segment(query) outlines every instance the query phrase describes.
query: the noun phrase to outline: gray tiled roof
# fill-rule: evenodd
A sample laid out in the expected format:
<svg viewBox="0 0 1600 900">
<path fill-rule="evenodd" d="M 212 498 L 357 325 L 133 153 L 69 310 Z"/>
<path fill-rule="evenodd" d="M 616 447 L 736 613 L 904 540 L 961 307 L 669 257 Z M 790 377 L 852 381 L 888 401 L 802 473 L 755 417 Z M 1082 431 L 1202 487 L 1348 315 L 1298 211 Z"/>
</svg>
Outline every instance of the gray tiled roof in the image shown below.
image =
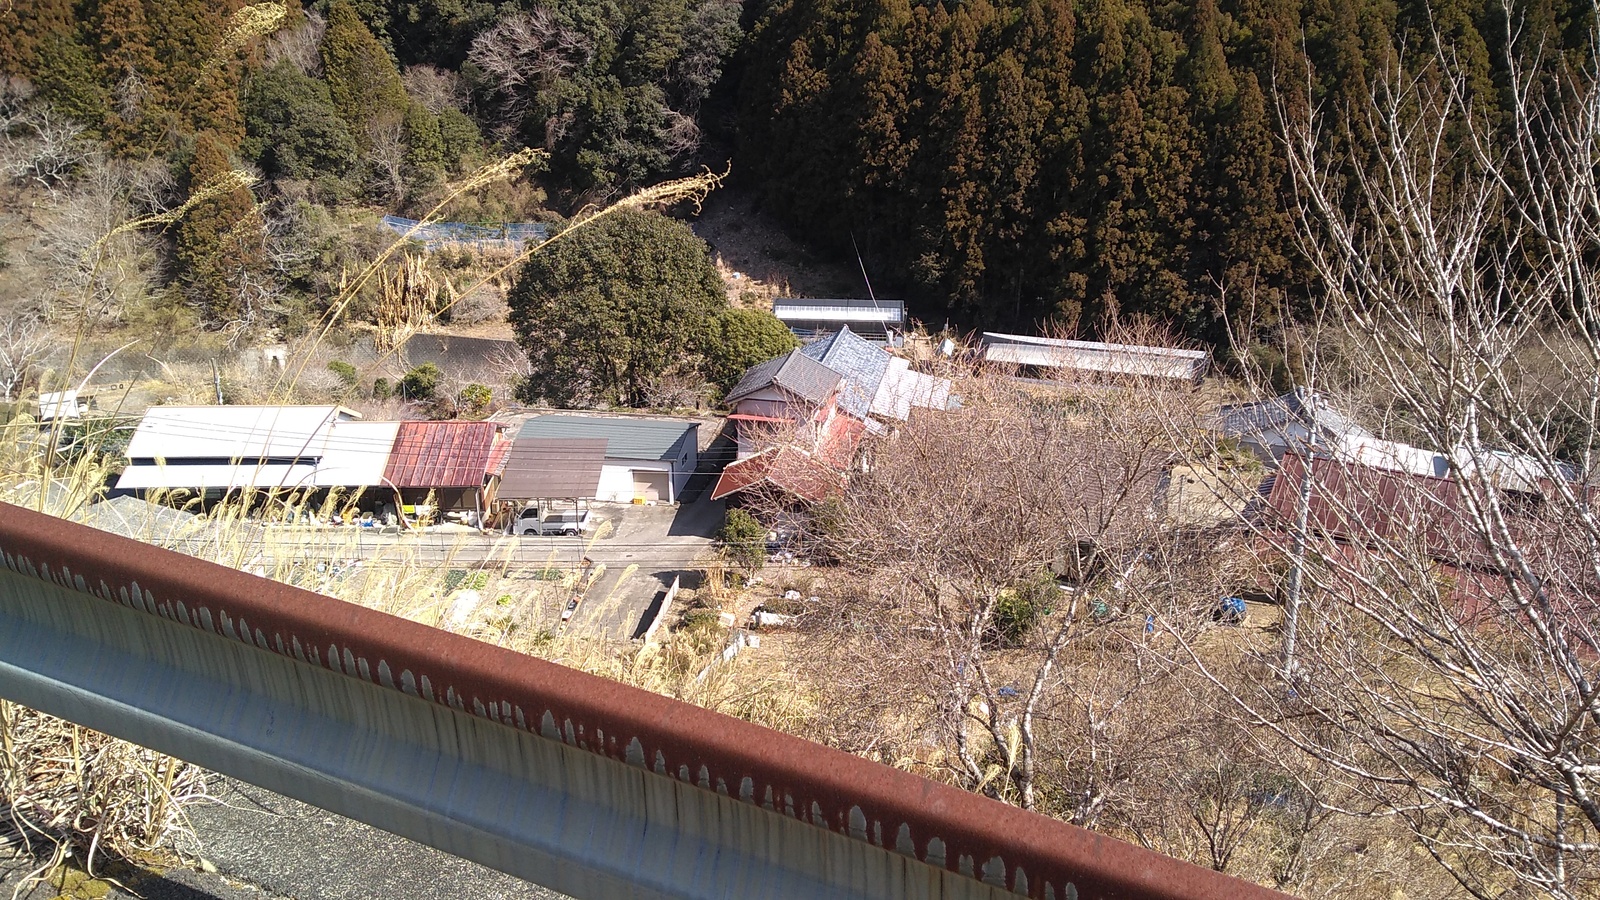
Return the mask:
<svg viewBox="0 0 1600 900">
<path fill-rule="evenodd" d="M 1324 397 L 1297 386 L 1292 391 L 1268 400 L 1224 406 L 1219 410 L 1219 429 L 1229 435 L 1255 436 L 1279 432 L 1295 423 L 1316 430 L 1325 435 L 1359 438 L 1374 438 L 1371 433 L 1333 408 Z"/>
<path fill-rule="evenodd" d="M 770 386 L 775 386 L 805 400 L 822 403 L 841 380 L 840 374 L 803 354 L 801 350 L 796 350 L 750 368 L 724 399 L 729 405 Z"/>
<path fill-rule="evenodd" d="M 518 433 L 512 451 L 527 439 L 541 438 L 586 439 L 603 439 L 608 441 L 605 458 L 644 460 L 676 459 L 673 451 L 685 434 L 697 428 L 697 424 L 674 420 L 662 420 L 615 417 L 566 415 L 542 415 L 527 420 Z"/>
<path fill-rule="evenodd" d="M 802 347 L 799 352 L 843 376 L 844 382 L 840 392 L 840 406 L 848 413 L 863 421 L 868 415 L 890 362 L 890 356 L 881 346 L 871 343 L 853 332 L 846 326 L 836 333 Z"/>
</svg>

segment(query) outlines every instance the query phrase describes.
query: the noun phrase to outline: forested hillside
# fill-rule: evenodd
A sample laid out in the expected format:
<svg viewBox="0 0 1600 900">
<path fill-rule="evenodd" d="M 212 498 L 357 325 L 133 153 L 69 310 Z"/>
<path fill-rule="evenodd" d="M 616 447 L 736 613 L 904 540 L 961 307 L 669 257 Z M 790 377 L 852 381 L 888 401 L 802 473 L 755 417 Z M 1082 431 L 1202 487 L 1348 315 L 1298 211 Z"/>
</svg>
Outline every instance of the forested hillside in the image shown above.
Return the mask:
<svg viewBox="0 0 1600 900">
<path fill-rule="evenodd" d="M 439 215 L 466 223 L 561 222 L 565 214 L 698 167 L 702 142 L 700 116 L 743 34 L 735 0 L 566 0 L 556 3 L 343 0 L 247 4 L 241 0 L 18 0 L 0 5 L 0 182 L 12 200 L 0 226 L 0 311 L 66 325 L 129 329 L 163 339 L 219 331 L 234 341 L 293 338 L 324 314 L 345 283 L 386 245 L 375 226 L 383 213 L 421 215 L 478 167 L 529 146 L 549 150 L 533 166 L 455 197 Z M 445 255 L 431 260 L 440 280 L 473 261 Z M 350 316 L 370 314 L 376 280 L 362 287 Z"/>
<path fill-rule="evenodd" d="M 88 245 L 118 252 L 117 284 L 102 271 L 33 277 L 31 306 L 56 319 L 83 306 L 51 292 L 88 296 L 126 325 L 291 331 L 319 312 L 343 271 L 372 252 L 353 224 L 430 208 L 449 183 L 486 161 L 526 146 L 548 149 L 549 159 L 517 180 L 469 193 L 448 211 L 459 222 L 558 221 L 581 206 L 733 156 L 736 189 L 749 192 L 796 237 L 853 264 L 857 248 L 874 282 L 905 295 L 922 317 L 966 327 L 1075 326 L 1092 333 L 1112 315 L 1150 314 L 1192 337 L 1225 346 L 1229 326 L 1250 331 L 1306 309 L 1313 282 L 1298 254 L 1282 134 L 1312 109 L 1360 111 L 1375 73 L 1404 60 L 1431 58 L 1436 34 L 1471 74 L 1476 114 L 1493 119 L 1501 107 L 1507 27 L 1522 31 L 1521 47 L 1584 48 L 1593 4 L 1546 0 L 1517 4 L 1510 21 L 1498 0 L 993 0 L 342 0 L 246 6 L 239 0 L 18 0 L 0 6 L 0 135 L 10 182 L 48 191 L 57 210 L 93 208 L 99 233 L 60 237 L 49 220 L 22 223 L 52 247 L 10 249 L 10 256 L 78 258 Z M 259 171 L 263 181 L 206 197 L 184 215 L 94 244 L 114 224 L 173 209 L 235 165 Z M 1354 173 L 1366 154 L 1360 130 L 1323 136 L 1348 150 Z"/>
<path fill-rule="evenodd" d="M 1237 326 L 1252 313 L 1264 325 L 1281 309 L 1303 310 L 1311 278 L 1296 252 L 1279 113 L 1301 121 L 1312 103 L 1329 112 L 1361 108 L 1374 72 L 1395 64 L 1394 45 L 1410 47 L 1407 59 L 1431 59 L 1436 33 L 1471 73 L 1482 114 L 1499 107 L 1507 18 L 1496 0 L 1193 0 L 972 0 L 968 2 L 773 0 L 754 24 L 741 93 L 740 159 L 777 216 L 840 252 L 850 253 L 852 237 L 873 267 L 967 325 L 1022 326 L 1054 318 L 1092 330 L 1110 314 L 1148 313 L 1199 339 L 1222 341 L 1225 310 Z M 1583 46 L 1592 15 L 1592 4 L 1537 0 L 1515 7 L 1523 45 Z"/>
</svg>

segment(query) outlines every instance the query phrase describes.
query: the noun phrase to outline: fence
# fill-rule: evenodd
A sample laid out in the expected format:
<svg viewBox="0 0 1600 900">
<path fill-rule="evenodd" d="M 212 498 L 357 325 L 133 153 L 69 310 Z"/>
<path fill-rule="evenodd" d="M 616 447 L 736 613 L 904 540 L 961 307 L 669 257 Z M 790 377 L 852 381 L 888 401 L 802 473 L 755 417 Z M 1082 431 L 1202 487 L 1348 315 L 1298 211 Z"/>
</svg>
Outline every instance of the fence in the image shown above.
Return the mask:
<svg viewBox="0 0 1600 900">
<path fill-rule="evenodd" d="M 549 227 L 542 223 L 507 223 L 496 226 L 486 226 L 461 223 L 421 223 L 417 220 L 386 214 L 380 222 L 383 226 L 400 235 L 422 243 L 430 252 L 445 247 L 470 247 L 480 252 L 488 250 L 505 250 L 520 252 L 530 243 L 537 245 L 549 239 Z"/>
</svg>

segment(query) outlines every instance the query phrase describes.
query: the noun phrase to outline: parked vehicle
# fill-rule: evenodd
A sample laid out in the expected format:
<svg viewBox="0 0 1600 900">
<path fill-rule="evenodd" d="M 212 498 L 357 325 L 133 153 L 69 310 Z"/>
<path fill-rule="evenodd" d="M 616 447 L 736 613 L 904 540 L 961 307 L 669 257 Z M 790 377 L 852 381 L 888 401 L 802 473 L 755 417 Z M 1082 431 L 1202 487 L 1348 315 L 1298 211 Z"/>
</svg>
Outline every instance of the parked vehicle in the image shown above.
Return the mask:
<svg viewBox="0 0 1600 900">
<path fill-rule="evenodd" d="M 592 532 L 596 524 L 592 512 L 585 510 L 571 510 L 552 512 L 541 519 L 537 509 L 530 508 L 523 511 L 516 523 L 514 531 L 517 535 L 539 534 L 548 535 L 575 535 Z"/>
</svg>

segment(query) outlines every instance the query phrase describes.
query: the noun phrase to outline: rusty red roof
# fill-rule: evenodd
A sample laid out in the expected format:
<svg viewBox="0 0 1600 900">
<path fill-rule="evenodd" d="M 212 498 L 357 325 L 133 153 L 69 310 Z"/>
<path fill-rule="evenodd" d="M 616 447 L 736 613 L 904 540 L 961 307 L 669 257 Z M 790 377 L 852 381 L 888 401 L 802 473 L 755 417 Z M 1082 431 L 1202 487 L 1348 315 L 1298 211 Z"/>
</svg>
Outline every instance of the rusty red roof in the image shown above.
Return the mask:
<svg viewBox="0 0 1600 900">
<path fill-rule="evenodd" d="M 400 424 L 385 472 L 386 479 L 396 488 L 456 488 L 481 487 L 488 472 L 499 426 L 489 422 L 439 421 L 407 421 Z"/>
<path fill-rule="evenodd" d="M 816 502 L 843 494 L 843 477 L 823 463 L 792 447 L 785 446 L 766 450 L 727 466 L 716 483 L 711 497 L 715 500 L 766 483 L 780 491 L 811 502 Z"/>
<path fill-rule="evenodd" d="M 497 432 L 495 436 L 487 466 L 487 474 L 504 476 L 507 463 L 512 446 L 512 440 L 510 436 L 502 432 Z"/>
</svg>

